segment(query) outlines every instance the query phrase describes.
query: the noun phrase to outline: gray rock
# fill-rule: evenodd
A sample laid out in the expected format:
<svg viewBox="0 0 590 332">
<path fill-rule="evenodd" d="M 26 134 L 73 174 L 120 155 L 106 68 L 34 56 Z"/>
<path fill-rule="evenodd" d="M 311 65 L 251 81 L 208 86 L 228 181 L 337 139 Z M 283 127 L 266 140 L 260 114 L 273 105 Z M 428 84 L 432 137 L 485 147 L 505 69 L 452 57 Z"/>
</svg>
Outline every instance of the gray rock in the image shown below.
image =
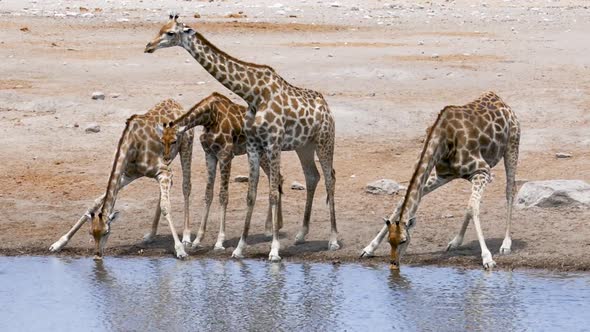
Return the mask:
<svg viewBox="0 0 590 332">
<path fill-rule="evenodd" d="M 98 124 L 92 123 L 94 124 L 88 124 L 90 125 L 86 126 L 85 131 L 87 133 L 96 133 L 100 132 L 101 128 Z"/>
<path fill-rule="evenodd" d="M 294 181 L 291 185 L 291 189 L 294 190 L 305 190 L 305 185 L 304 187 L 301 183 Z"/>
<path fill-rule="evenodd" d="M 95 100 L 104 100 L 105 98 L 105 94 L 102 92 L 97 91 L 92 93 L 92 99 Z"/>
<path fill-rule="evenodd" d="M 249 178 L 248 176 L 240 175 L 239 175 L 234 178 L 235 183 L 236 182 L 248 182 Z"/>
<path fill-rule="evenodd" d="M 534 181 L 526 182 L 520 189 L 516 198 L 516 206 L 521 209 L 535 206 L 542 208 L 564 206 L 590 206 L 590 184 L 581 180 L 548 180 L 546 181 Z"/>
<path fill-rule="evenodd" d="M 569 153 L 559 152 L 555 154 L 556 158 L 571 158 L 572 156 L 573 155 Z"/>
<path fill-rule="evenodd" d="M 392 195 L 407 188 L 392 180 L 388 179 L 381 179 L 374 182 L 370 183 L 366 186 L 366 192 L 371 194 L 382 195 L 386 194 L 388 195 Z"/>
</svg>

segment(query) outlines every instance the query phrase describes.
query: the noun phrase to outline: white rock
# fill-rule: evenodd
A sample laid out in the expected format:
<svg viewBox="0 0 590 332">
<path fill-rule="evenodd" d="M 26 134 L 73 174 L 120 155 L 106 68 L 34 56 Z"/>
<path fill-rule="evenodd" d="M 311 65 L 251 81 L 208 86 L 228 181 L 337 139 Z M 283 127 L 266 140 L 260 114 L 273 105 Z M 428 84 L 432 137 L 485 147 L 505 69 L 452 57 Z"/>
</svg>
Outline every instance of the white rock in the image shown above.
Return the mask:
<svg viewBox="0 0 590 332">
<path fill-rule="evenodd" d="M 520 209 L 535 206 L 544 208 L 562 206 L 590 206 L 590 184 L 581 180 L 548 180 L 546 181 L 536 181 L 526 182 L 520 189 L 516 198 L 516 206 Z"/>
<path fill-rule="evenodd" d="M 118 93 L 111 93 L 110 96 L 112 98 L 119 98 L 120 96 L 120 94 Z"/>
<path fill-rule="evenodd" d="M 80 16 L 84 18 L 89 18 L 94 17 L 94 14 L 90 13 L 85 13 Z"/>
<path fill-rule="evenodd" d="M 87 133 L 96 133 L 100 132 L 101 128 L 98 124 L 93 123 L 86 126 L 85 131 Z"/>
<path fill-rule="evenodd" d="M 569 153 L 559 152 L 555 154 L 556 158 L 571 158 L 572 156 L 573 155 Z"/>
<path fill-rule="evenodd" d="M 392 195 L 407 188 L 392 180 L 388 179 L 381 179 L 374 182 L 367 184 L 366 188 L 366 192 L 369 193 L 379 195 L 387 194 L 388 195 Z"/>
<path fill-rule="evenodd" d="M 334 7 L 341 7 L 341 4 L 337 2 L 334 2 L 329 4 L 331 5 L 329 6 Z"/>
<path fill-rule="evenodd" d="M 291 185 L 291 189 L 294 190 L 305 190 L 305 185 L 304 187 L 301 183 L 294 181 Z"/>
<path fill-rule="evenodd" d="M 234 182 L 248 182 L 249 178 L 248 176 L 240 175 L 239 175 L 234 178 Z"/>
<path fill-rule="evenodd" d="M 95 100 L 104 100 L 105 98 L 105 94 L 102 92 L 97 91 L 92 93 L 92 99 Z"/>
</svg>

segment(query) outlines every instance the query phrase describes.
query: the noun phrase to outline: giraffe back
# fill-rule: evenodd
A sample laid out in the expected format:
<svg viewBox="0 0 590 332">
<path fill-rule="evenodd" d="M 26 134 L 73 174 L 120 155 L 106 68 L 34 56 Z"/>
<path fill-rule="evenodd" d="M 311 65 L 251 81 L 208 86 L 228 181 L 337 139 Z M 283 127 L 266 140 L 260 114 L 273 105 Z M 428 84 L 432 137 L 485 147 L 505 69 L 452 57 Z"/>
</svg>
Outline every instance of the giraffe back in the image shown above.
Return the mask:
<svg viewBox="0 0 590 332">
<path fill-rule="evenodd" d="M 246 135 L 244 129 L 244 121 L 247 110 L 247 107 L 234 103 L 228 98 L 220 94 L 214 94 L 215 99 L 211 103 L 210 110 L 215 113 L 214 120 L 211 124 L 204 126 L 200 139 L 202 147 L 206 153 L 216 154 L 222 151 L 230 152 L 226 150 L 231 147 L 231 152 L 234 156 L 246 154 Z"/>
<path fill-rule="evenodd" d="M 128 119 L 129 133 L 129 159 L 127 163 L 126 173 L 130 176 L 143 176 L 154 177 L 159 173 L 162 168 L 168 166 L 162 161 L 163 147 L 156 129 L 157 124 L 168 123 L 183 114 L 183 107 L 179 103 L 172 99 L 167 99 L 158 103 L 146 113 L 139 115 L 134 115 Z M 192 130 L 184 134 L 189 138 L 192 138 Z M 171 158 L 174 159 L 178 151 L 175 151 Z"/>
<path fill-rule="evenodd" d="M 509 106 L 498 96 L 493 92 L 488 92 L 468 104 L 460 106 L 448 106 L 443 110 L 439 128 L 435 128 L 443 138 L 441 142 L 445 148 L 445 156 L 437 165 L 437 174 L 444 175 L 453 175 L 461 177 L 470 177 L 475 171 L 494 167 L 503 157 L 511 135 L 520 134 L 520 128 L 516 116 Z"/>
</svg>

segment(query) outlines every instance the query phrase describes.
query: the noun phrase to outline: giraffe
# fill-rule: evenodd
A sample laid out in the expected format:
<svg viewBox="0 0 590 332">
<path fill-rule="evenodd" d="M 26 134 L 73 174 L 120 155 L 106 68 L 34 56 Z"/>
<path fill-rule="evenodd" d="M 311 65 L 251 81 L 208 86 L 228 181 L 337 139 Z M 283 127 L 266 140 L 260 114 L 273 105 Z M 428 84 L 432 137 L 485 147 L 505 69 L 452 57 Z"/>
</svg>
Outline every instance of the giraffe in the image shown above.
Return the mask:
<svg viewBox="0 0 590 332">
<path fill-rule="evenodd" d="M 492 181 L 491 170 L 503 157 L 506 174 L 507 215 L 505 236 L 499 254 L 509 254 L 511 250 L 511 237 L 510 233 L 513 201 L 516 192 L 515 177 L 518 160 L 520 136 L 520 126 L 516 116 L 509 106 L 494 92 L 487 92 L 474 101 L 462 106 L 447 106 L 440 112 L 434 124 L 428 129 L 423 148 L 408 186 L 404 199 L 400 201 L 391 216 L 385 219 L 386 224 L 368 246 L 364 248 L 361 256 L 372 256 L 388 232 L 391 249 L 391 269 L 399 269 L 399 261 L 410 241 L 410 231 L 415 224 L 415 214 L 422 197 L 454 179 L 460 178 L 468 180 L 472 183 L 472 192 L 465 217 L 459 232 L 447 245 L 447 251 L 459 247 L 462 243 L 468 224 L 472 219 L 477 234 L 484 268 L 491 269 L 496 265 L 487 246 L 480 226 L 479 211 L 480 202 L 486 185 Z"/>
<path fill-rule="evenodd" d="M 111 224 L 118 216 L 118 212 L 113 212 L 119 190 L 139 178 L 146 176 L 158 180 L 160 191 L 159 201 L 153 221 L 151 231 L 144 236 L 144 242 L 150 242 L 154 240 L 161 214 L 167 220 L 173 237 L 176 256 L 181 259 L 187 257 L 184 246 L 180 241 L 174 227 L 170 214 L 169 192 L 172 185 L 172 173 L 169 165 L 176 155 L 180 153 L 183 177 L 184 211 L 184 225 L 183 240 L 184 244 L 190 244 L 189 211 L 189 200 L 191 189 L 191 183 L 190 179 L 193 137 L 193 131 L 189 130 L 180 137 L 180 144 L 172 146 L 170 150 L 159 142 L 162 133 L 158 131 L 158 123 L 163 122 L 169 122 L 183 113 L 182 105 L 171 99 L 167 99 L 157 104 L 145 114 L 131 116 L 127 121 L 117 147 L 113 164 L 108 181 L 106 192 L 95 200 L 93 204 L 68 232 L 50 246 L 49 251 L 56 252 L 61 250 L 85 222 L 91 221 L 91 231 L 95 244 L 95 260 L 102 259 L 105 245 L 110 234 Z"/>
<path fill-rule="evenodd" d="M 169 20 L 160 30 L 155 38 L 145 46 L 145 53 L 153 53 L 158 49 L 179 46 L 188 51 L 199 64 L 228 89 L 240 96 L 248 105 L 244 126 L 247 139 L 247 150 L 249 165 L 249 176 L 247 200 L 248 209 L 244 223 L 244 228 L 238 244 L 231 256 L 241 259 L 246 246 L 252 213 L 256 198 L 261 158 L 263 154 L 268 158 L 270 166 L 270 188 L 269 199 L 271 203 L 272 219 L 272 240 L 269 261 L 280 261 L 279 251 L 280 247 L 278 228 L 279 175 L 281 151 L 296 151 L 301 163 L 306 181 L 307 196 L 302 225 L 295 238 L 295 244 L 303 243 L 309 231 L 309 224 L 313 199 L 320 176 L 315 164 L 314 153 L 317 154 L 324 175 L 330 214 L 331 232 L 328 243 L 328 250 L 339 249 L 334 203 L 335 177 L 333 162 L 335 128 L 334 119 L 324 98 L 320 93 L 291 85 L 268 66 L 249 63 L 237 59 L 222 51 L 210 42 L 201 34 L 178 20 L 178 15 L 172 13 Z"/>
<path fill-rule="evenodd" d="M 205 233 L 210 208 L 213 198 L 213 192 L 217 166 L 219 161 L 220 177 L 221 182 L 219 195 L 220 205 L 220 228 L 214 250 L 224 250 L 226 212 L 229 195 L 228 191 L 232 159 L 237 156 L 246 154 L 246 136 L 243 129 L 244 118 L 247 110 L 245 106 L 234 103 L 224 95 L 215 92 L 202 100 L 181 116 L 173 121 L 163 124 L 162 144 L 166 147 L 166 151 L 172 151 L 171 146 L 176 143 L 185 132 L 196 126 L 203 126 L 203 132 L 200 137 L 201 144 L 205 153 L 206 166 L 208 173 L 208 177 L 205 195 L 205 209 L 196 238 L 193 243 L 193 247 L 199 247 Z M 282 176 L 279 186 L 278 216 L 280 229 L 283 221 L 281 204 L 282 182 Z M 267 233 L 271 233 L 272 221 L 270 205 L 265 229 Z M 266 157 L 262 156 L 260 165 L 269 177 L 269 165 Z"/>
</svg>

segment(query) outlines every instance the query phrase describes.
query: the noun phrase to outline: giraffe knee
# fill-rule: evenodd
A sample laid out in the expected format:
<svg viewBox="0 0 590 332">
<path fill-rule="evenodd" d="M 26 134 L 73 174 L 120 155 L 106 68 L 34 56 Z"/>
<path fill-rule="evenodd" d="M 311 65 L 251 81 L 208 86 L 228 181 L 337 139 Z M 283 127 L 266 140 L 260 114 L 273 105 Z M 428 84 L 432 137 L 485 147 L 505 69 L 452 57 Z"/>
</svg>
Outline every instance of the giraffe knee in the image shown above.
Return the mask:
<svg viewBox="0 0 590 332">
<path fill-rule="evenodd" d="M 226 206 L 228 204 L 229 196 L 228 192 L 220 192 L 219 196 L 220 202 L 220 203 L 222 206 Z"/>
</svg>

